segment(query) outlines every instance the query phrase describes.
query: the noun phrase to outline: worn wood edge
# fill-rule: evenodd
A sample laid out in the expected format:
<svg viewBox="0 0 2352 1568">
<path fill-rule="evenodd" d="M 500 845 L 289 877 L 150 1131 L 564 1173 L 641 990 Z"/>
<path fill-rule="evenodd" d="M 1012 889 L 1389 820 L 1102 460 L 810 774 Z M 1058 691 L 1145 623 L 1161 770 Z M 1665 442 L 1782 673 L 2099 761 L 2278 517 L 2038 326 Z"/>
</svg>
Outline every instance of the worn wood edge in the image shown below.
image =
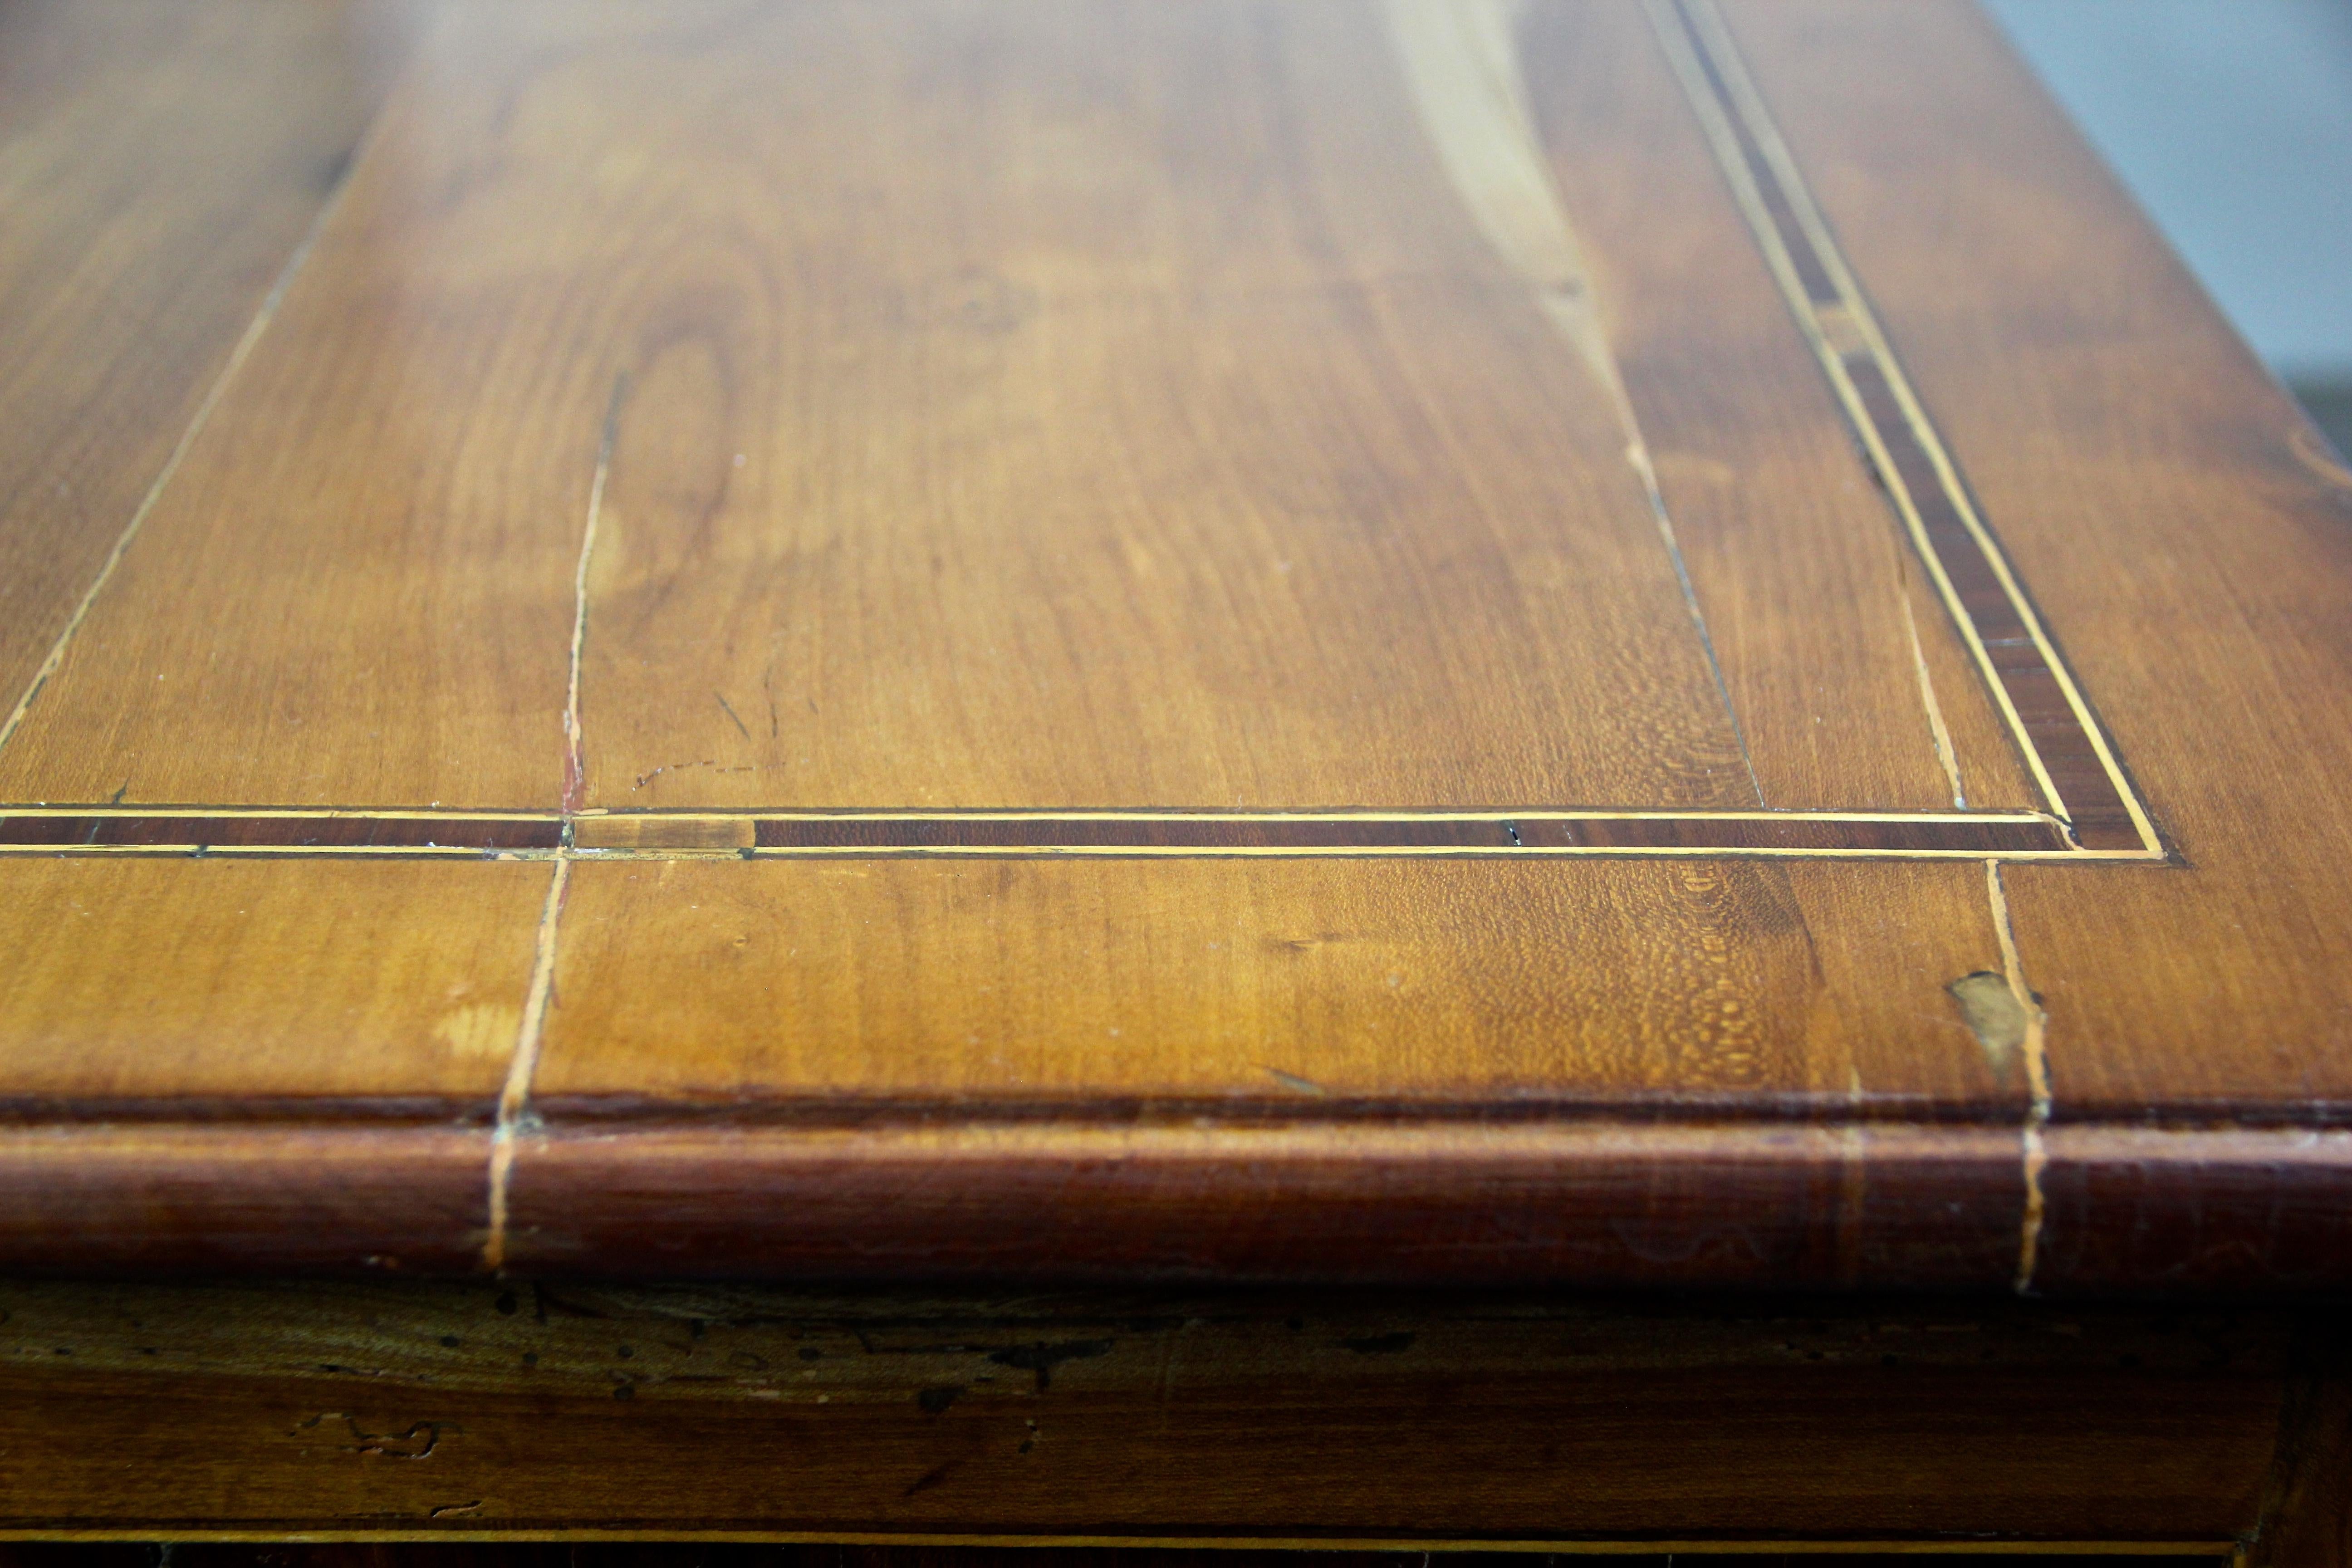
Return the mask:
<svg viewBox="0 0 2352 1568">
<path fill-rule="evenodd" d="M 2281 1411 L 2277 1446 L 2245 1556 L 2245 1568 L 2334 1568 L 2352 1558 L 2352 1363 L 2340 1334 L 2306 1323 L 2294 1337 Z"/>
<path fill-rule="evenodd" d="M 2200 1293 L 2240 1289 L 2341 1294 L 2352 1284 L 2352 1132 L 2341 1129 L 2135 1126 L 2053 1121 L 2038 1130 L 2043 1215 L 2034 1289 L 2057 1294 L 2084 1289 Z"/>
<path fill-rule="evenodd" d="M 1320 1281 L 1672 1288 L 2001 1290 L 2011 1285 L 2021 1225 L 2040 1220 L 2035 1292 L 2066 1297 L 2168 1290 L 2210 1299 L 2334 1296 L 2352 1290 L 2352 1130 L 2129 1127 L 2060 1122 L 2041 1129 L 2040 1213 L 2023 1188 L 2021 1126 L 1579 1119 L 1523 1123 L 1337 1121 L 1300 1116 L 1265 1123 L 769 1125 L 727 1121 L 580 1123 L 532 1116 L 512 1129 L 504 1215 L 490 1213 L 493 1131 L 488 1126 L 371 1122 L 16 1124 L 0 1129 L 0 1268 L 47 1272 L 482 1272 L 488 1258 L 518 1275 L 624 1278 Z"/>
<path fill-rule="evenodd" d="M 13 1125 L 0 1129 L 0 1268 L 23 1270 L 257 1271 L 265 1269 L 465 1272 L 487 1227 L 483 1185 L 491 1134 L 488 1126 L 336 1123 Z"/>
<path fill-rule="evenodd" d="M 2251 1531 L 2292 1334 L 2319 1315 L 1897 1297 L 1616 1297 L 1559 1292 L 929 1289 L 381 1280 L 19 1283 L 10 1288 L 1 1361 L 27 1466 L 44 1452 L 105 1484 L 89 1503 L 64 1469 L 0 1521 L 20 1532 L 269 1534 L 407 1530 L 527 1539 L 567 1530 L 657 1538 L 680 1528 L 747 1539 L 931 1536 L 1255 1540 L 1519 1542 L 1653 1541 L 2044 1541 L 2221 1542 Z M 1372 1421 L 1419 1409 L 1425 1419 L 1384 1449 L 1392 1458 L 1428 1444 L 1433 1466 L 1362 1493 L 1343 1453 L 1296 1472 L 1288 1500 L 1227 1496 L 1246 1463 L 1101 1516 L 1036 1496 L 988 1516 L 904 1517 L 899 1484 L 978 1442 L 1009 1466 L 1023 1426 L 1045 1425 L 1065 1457 L 1133 1439 L 1164 1458 L 1212 1438 Z M 1602 1467 L 1630 1441 L 1625 1477 L 1675 1459 L 1675 1426 L 1711 1430 L 1734 1389 L 1812 1432 L 1822 1467 L 1863 1460 L 1863 1476 L 1787 1509 L 1751 1475 L 1734 1488 L 1769 1515 L 1714 1504 L 1687 1518 L 1645 1506 L 1643 1487 L 1566 1485 L 1549 1454 L 1527 1477 L 1548 1489 L 1500 1516 L 1454 1502 L 1442 1454 L 1501 1423 L 1538 1445 L 1581 1430 L 1572 1451 Z M 1979 1483 L 1963 1519 L 1915 1511 L 1901 1450 L 1932 1463 L 1959 1436 L 2002 1437 L 1986 1457 L 2011 1483 L 2049 1468 L 2103 1496 L 2101 1443 L 2056 1430 L 2038 1458 L 2005 1441 L 2099 1387 L 2126 1398 L 2137 1416 L 2094 1415 L 2096 1431 L 2137 1442 L 2141 1420 L 2159 1423 L 2156 1463 L 2210 1450 L 2212 1478 L 2137 1488 L 2150 1505 L 2076 1520 Z M 614 1496 L 549 1490 L 550 1473 L 500 1486 L 502 1455 L 558 1430 L 583 1476 L 667 1451 L 685 1470 L 726 1433 L 782 1445 L 760 1460 L 790 1489 L 796 1446 L 851 1442 L 872 1496 L 846 1471 L 785 1500 L 759 1486 L 688 1499 L 645 1482 Z M 221 1456 L 232 1466 L 319 1468 L 317 1493 L 299 1488 L 225 1521 L 207 1489 Z M 1892 1412 L 1904 1387 L 1927 1394 L 1933 1409 L 1874 1437 L 1870 1410 Z M 1068 1479 L 1120 1497 L 1124 1468 L 1097 1457 Z M 303 1436 L 317 1411 L 351 1426 L 358 1448 Z M 88 1410 L 42 1447 L 34 1412 Z M 1652 1390 L 1663 1395 L 1656 1420 L 1608 1434 Z M 428 1513 L 487 1489 L 491 1512 Z M 1712 1458 L 1746 1474 L 1752 1450 L 1735 1444 Z M 424 1427 L 433 1474 L 405 1464 Z M 126 1462 L 153 1481 L 115 1484 Z"/>
<path fill-rule="evenodd" d="M 1960 1289 L 1995 1288 L 2008 1280 L 2021 1194 L 2017 1132 L 2009 1129 L 1585 1122 L 1538 1125 L 970 1126 L 778 1131 L 754 1128 L 585 1130 L 552 1123 L 518 1144 L 502 1253 L 516 1272 L 913 1278 L 1191 1279 L 1499 1284 L 1570 1279 L 1608 1285 L 1895 1283 Z"/>
</svg>

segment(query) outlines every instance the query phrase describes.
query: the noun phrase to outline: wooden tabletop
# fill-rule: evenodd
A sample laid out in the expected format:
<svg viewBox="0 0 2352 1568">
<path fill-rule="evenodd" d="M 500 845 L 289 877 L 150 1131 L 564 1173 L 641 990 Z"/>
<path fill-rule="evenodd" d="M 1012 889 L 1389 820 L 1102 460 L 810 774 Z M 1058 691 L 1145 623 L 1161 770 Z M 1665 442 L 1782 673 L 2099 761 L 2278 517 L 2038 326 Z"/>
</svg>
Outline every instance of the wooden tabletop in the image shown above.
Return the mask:
<svg viewBox="0 0 2352 1568">
<path fill-rule="evenodd" d="M 0 15 L 0 1266 L 676 1274 L 961 1274 L 2270 1290 L 2352 1284 L 2351 480 L 1976 12 L 1948 0 L 1437 0 L 851 4 L 131 5 L 62 0 Z"/>
</svg>

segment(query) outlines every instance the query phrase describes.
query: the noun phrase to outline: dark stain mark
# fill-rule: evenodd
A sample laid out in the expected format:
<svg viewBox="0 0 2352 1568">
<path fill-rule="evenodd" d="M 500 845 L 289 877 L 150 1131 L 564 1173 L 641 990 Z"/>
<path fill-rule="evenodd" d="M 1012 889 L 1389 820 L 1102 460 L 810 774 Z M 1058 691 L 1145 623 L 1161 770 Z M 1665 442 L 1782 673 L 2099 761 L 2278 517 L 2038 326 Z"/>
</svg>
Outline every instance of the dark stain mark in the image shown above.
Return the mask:
<svg viewBox="0 0 2352 1568">
<path fill-rule="evenodd" d="M 1034 1373 L 1036 1392 L 1042 1393 L 1049 1389 L 1052 1368 L 1066 1361 L 1098 1358 L 1110 1352 L 1115 1342 L 1107 1339 L 1036 1344 L 1004 1349 L 991 1353 L 988 1359 L 993 1363 Z"/>
<path fill-rule="evenodd" d="M 543 1286 L 535 1283 L 532 1287 L 535 1305 L 534 1316 L 537 1321 L 546 1324 L 551 1314 L 565 1317 L 595 1320 L 606 1319 L 610 1314 L 603 1310 L 567 1300 Z"/>
<path fill-rule="evenodd" d="M 902 1497 L 909 1498 L 940 1485 L 961 1461 L 951 1460 L 935 1467 L 919 1477 L 902 1492 Z"/>
<path fill-rule="evenodd" d="M 943 1385 L 922 1389 L 917 1395 L 917 1403 L 924 1412 L 933 1415 L 943 1414 L 966 1391 L 961 1385 Z"/>
<path fill-rule="evenodd" d="M 515 1315 L 518 1310 L 519 1305 L 517 1298 L 511 1290 L 501 1293 L 497 1299 L 495 1304 L 496 1310 L 500 1314 L 506 1316 Z"/>
<path fill-rule="evenodd" d="M 1416 1333 L 1410 1331 L 1400 1331 L 1388 1334 L 1345 1339 L 1340 1342 L 1345 1348 L 1360 1354 L 1390 1354 L 1400 1353 L 1411 1348 L 1416 1340 Z"/>
</svg>

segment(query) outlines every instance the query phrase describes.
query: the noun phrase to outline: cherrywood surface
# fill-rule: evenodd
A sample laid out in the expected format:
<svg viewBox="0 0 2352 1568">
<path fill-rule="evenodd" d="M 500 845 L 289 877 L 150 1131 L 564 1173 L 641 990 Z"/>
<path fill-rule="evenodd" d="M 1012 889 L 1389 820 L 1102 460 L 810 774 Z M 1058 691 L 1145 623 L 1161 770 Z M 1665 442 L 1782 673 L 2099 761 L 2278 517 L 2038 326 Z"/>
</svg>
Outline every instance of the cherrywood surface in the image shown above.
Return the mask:
<svg viewBox="0 0 2352 1568">
<path fill-rule="evenodd" d="M 0 253 L 0 1261 L 16 1268 L 1358 1279 L 2337 1292 L 2352 1279 L 2352 890 L 2342 809 L 2352 486 L 1979 16 L 1958 3 L 1390 0 L 1381 4 L 416 5 L 210 12 L 65 4 L 10 10 Z"/>
<path fill-rule="evenodd" d="M 0 686 L 11 704 L 31 680 L 126 523 L 140 509 L 342 173 L 374 110 L 408 14 L 364 3 L 278 7 L 252 19 L 204 5 L 41 0 L 0 11 L 0 200 L 11 216 L 0 237 Z"/>
</svg>

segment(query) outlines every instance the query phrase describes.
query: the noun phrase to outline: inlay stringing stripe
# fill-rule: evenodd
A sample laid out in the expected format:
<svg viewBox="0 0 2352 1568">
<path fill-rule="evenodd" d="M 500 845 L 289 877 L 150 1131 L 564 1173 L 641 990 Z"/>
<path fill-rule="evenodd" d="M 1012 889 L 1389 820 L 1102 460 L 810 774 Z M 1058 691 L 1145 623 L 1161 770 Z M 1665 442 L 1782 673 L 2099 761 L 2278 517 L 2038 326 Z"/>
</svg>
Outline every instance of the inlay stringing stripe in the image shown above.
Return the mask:
<svg viewBox="0 0 2352 1568">
<path fill-rule="evenodd" d="M 1652 23 L 1769 268 L 1864 447 L 2052 810 L 1930 813 L 1546 808 L 1463 810 L 779 810 L 614 812 L 115 805 L 0 806 L 0 856 L 361 857 L 534 859 L 883 857 L 1265 858 L 1269 857 L 1680 857 L 2108 861 L 2161 861 L 2167 853 L 1894 355 L 1739 59 L 1712 0 L 1646 0 Z"/>
<path fill-rule="evenodd" d="M 330 856 L 525 858 L 625 858 L 943 856 L 1247 857 L 1317 856 L 1586 857 L 1679 855 L 1926 858 L 2147 858 L 2147 853 L 2077 847 L 2056 819 L 2033 812 L 1920 813 L 1562 811 L 1411 813 L 1364 811 L 1223 813 L 1126 811 L 491 813 L 39 806 L 0 810 L 0 855 Z"/>
<path fill-rule="evenodd" d="M 1646 0 L 1650 19 L 1760 248 L 1979 670 L 2047 802 L 2085 848 L 2163 853 L 2158 835 L 1990 531 L 1978 514 L 1955 463 L 1918 400 L 1748 76 L 1713 0 Z"/>
</svg>

